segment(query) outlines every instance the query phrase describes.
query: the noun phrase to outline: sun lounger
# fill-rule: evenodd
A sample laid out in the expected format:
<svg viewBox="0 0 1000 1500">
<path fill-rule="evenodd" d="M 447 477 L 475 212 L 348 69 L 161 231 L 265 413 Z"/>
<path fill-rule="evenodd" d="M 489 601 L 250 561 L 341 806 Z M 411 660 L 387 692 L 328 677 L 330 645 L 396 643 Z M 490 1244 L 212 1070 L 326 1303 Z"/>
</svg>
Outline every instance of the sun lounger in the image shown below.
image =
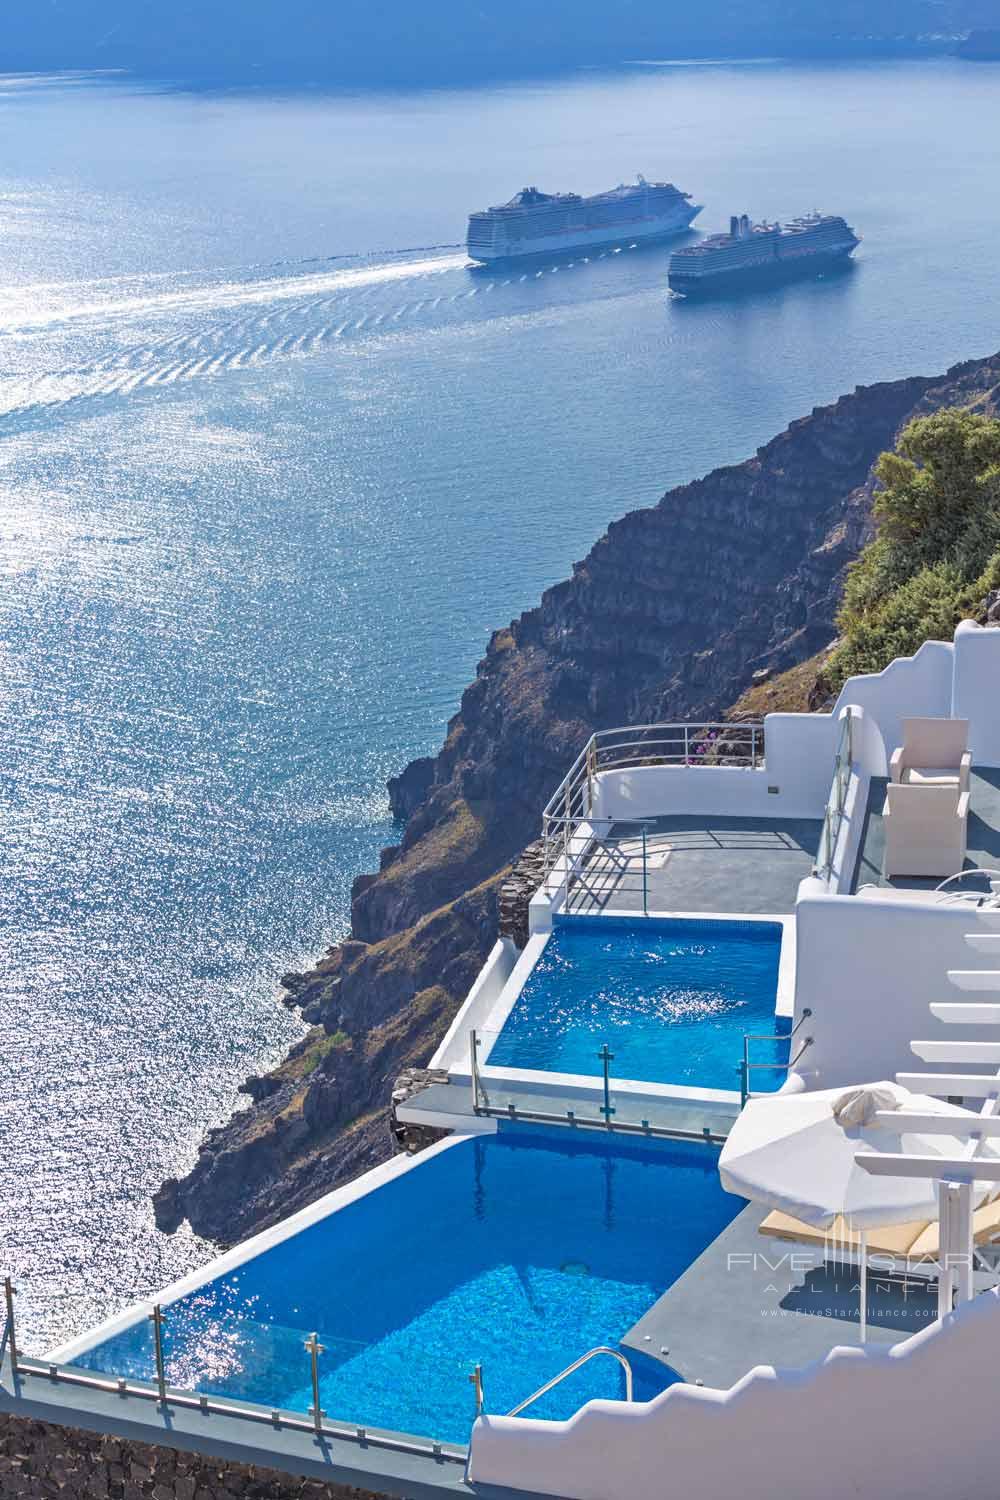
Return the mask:
<svg viewBox="0 0 1000 1500">
<path fill-rule="evenodd" d="M 895 1260 L 929 1265 L 935 1262 L 939 1251 L 939 1225 L 937 1220 L 869 1230 L 866 1237 L 868 1254 L 891 1257 Z M 853 1252 L 860 1251 L 860 1235 L 850 1229 L 840 1215 L 828 1230 L 818 1229 L 779 1211 L 772 1211 L 761 1224 L 759 1233 L 781 1240 L 827 1248 L 834 1259 L 838 1249 Z M 973 1238 L 975 1246 L 985 1246 L 1000 1237 L 1000 1196 L 973 1211 Z"/>
</svg>

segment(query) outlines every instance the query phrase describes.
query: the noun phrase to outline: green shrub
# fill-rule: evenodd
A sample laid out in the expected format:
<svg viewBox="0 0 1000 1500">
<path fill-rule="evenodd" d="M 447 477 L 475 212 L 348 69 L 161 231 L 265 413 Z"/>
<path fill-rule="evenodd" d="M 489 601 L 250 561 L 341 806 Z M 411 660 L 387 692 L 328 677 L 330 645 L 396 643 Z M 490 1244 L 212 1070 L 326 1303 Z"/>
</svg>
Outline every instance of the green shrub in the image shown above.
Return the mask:
<svg viewBox="0 0 1000 1500">
<path fill-rule="evenodd" d="M 1000 421 L 966 409 L 950 408 L 912 422 L 903 430 L 895 451 L 882 454 L 874 467 L 879 484 L 873 510 L 876 535 L 850 569 L 838 621 L 843 638 L 831 655 L 824 674 L 834 690 L 851 674 L 881 671 L 894 657 L 912 654 L 926 639 L 950 639 L 958 621 L 979 615 L 985 594 L 1000 583 Z"/>
</svg>

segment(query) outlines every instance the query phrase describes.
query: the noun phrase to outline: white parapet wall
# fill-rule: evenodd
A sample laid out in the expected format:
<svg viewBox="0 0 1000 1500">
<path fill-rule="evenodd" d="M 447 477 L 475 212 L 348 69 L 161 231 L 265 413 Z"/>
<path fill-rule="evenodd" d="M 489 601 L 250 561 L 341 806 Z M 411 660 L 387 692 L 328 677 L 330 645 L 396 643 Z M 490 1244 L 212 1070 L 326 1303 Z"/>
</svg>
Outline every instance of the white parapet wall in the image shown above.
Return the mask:
<svg viewBox="0 0 1000 1500">
<path fill-rule="evenodd" d="M 990 1291 L 893 1348 L 835 1348 L 823 1363 L 796 1372 L 757 1367 L 727 1392 L 678 1383 L 648 1403 L 593 1401 L 566 1422 L 486 1416 L 476 1422 L 472 1435 L 468 1477 L 474 1483 L 584 1500 L 772 1500 L 779 1492 L 797 1500 L 844 1500 L 845 1495 L 900 1500 L 941 1495 L 950 1500 L 982 1500 L 997 1493 L 995 1352 L 1000 1343 L 1000 1298 Z"/>
<path fill-rule="evenodd" d="M 874 754 L 875 744 L 869 747 L 869 763 L 865 766 L 870 775 L 888 775 L 888 758 L 893 748 L 902 743 L 902 717 L 946 717 L 951 715 L 952 706 L 955 647 L 949 642 L 927 641 L 912 657 L 898 658 L 880 673 L 852 677 L 845 682 L 834 710 L 834 717 L 847 705 L 860 707 L 876 722 L 882 738 L 881 753 Z"/>
<path fill-rule="evenodd" d="M 963 903 L 943 904 L 917 898 L 884 900 L 822 894 L 819 880 L 803 882 L 797 907 L 795 1019 L 807 1008 L 812 1012 L 802 1030 L 813 1038 L 798 1069 L 809 1088 L 835 1087 L 873 1079 L 892 1078 L 896 1071 L 927 1069 L 913 1058 L 911 1040 L 936 1036 L 937 1024 L 928 1010 L 931 1003 L 950 999 L 947 969 L 974 967 L 964 935 L 975 931 L 1000 932 L 1000 912 L 981 912 Z M 964 1040 L 996 1040 L 989 1027 L 963 1027 Z"/>
<path fill-rule="evenodd" d="M 956 717 L 970 720 L 969 743 L 975 764 L 1000 767 L 1000 629 L 965 621 L 957 626 L 953 642 L 926 641 L 912 657 L 897 658 L 880 673 L 852 677 L 845 682 L 833 713 L 850 703 L 866 710 L 878 722 L 884 745 L 884 764 L 867 766 L 872 775 L 886 775 L 892 748 L 903 743 L 902 721 L 904 717 Z"/>
<path fill-rule="evenodd" d="M 969 745 L 975 766 L 1000 767 L 1000 628 L 982 628 L 968 620 L 959 625 L 955 634 L 955 654 L 952 705 L 953 716 L 970 720 Z"/>
<path fill-rule="evenodd" d="M 766 766 L 757 768 L 697 764 L 627 767 L 599 772 L 595 779 L 595 795 L 592 822 L 601 823 L 675 815 L 793 818 L 822 818 L 829 792 L 837 730 L 836 718 L 827 714 L 770 714 L 764 720 Z"/>
<path fill-rule="evenodd" d="M 470 1031 L 483 1029 L 519 959 L 519 951 L 511 939 L 500 937 L 493 946 L 469 993 L 428 1066 L 434 1069 L 449 1069 L 459 1065 L 469 1066 L 470 1054 Z"/>
</svg>

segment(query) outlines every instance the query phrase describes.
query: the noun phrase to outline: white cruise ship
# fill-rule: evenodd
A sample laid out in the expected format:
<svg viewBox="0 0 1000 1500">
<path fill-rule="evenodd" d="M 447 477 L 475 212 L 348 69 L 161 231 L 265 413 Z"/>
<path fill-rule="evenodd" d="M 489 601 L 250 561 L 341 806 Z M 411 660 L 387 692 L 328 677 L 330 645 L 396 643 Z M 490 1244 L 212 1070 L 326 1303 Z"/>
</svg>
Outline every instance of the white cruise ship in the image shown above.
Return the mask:
<svg viewBox="0 0 1000 1500">
<path fill-rule="evenodd" d="M 673 291 L 688 293 L 769 281 L 821 269 L 826 265 L 845 260 L 861 241 L 843 217 L 813 213 L 784 223 L 752 223 L 747 215 L 730 217 L 730 233 L 709 236 L 696 244 L 682 247 L 672 254 L 668 269 L 668 283 Z"/>
<path fill-rule="evenodd" d="M 470 258 L 484 263 L 536 255 L 577 251 L 625 241 L 639 243 L 683 233 L 702 208 L 671 183 L 651 183 L 639 175 L 635 184 L 624 184 L 588 198 L 574 193 L 548 194 L 533 186 L 522 189 L 508 203 L 471 214 L 466 242 Z"/>
</svg>

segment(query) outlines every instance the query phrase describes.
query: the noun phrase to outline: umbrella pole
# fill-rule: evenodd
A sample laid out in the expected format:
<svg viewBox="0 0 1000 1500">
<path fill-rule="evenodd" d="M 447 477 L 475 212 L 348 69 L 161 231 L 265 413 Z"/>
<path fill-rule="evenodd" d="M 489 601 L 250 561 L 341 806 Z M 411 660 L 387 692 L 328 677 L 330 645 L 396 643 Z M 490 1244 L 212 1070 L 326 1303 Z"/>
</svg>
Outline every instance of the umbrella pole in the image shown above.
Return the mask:
<svg viewBox="0 0 1000 1500">
<path fill-rule="evenodd" d="M 860 1233 L 860 1273 L 859 1277 L 860 1289 L 860 1342 L 863 1346 L 867 1340 L 867 1288 L 868 1274 L 867 1233 L 863 1229 Z"/>
</svg>

